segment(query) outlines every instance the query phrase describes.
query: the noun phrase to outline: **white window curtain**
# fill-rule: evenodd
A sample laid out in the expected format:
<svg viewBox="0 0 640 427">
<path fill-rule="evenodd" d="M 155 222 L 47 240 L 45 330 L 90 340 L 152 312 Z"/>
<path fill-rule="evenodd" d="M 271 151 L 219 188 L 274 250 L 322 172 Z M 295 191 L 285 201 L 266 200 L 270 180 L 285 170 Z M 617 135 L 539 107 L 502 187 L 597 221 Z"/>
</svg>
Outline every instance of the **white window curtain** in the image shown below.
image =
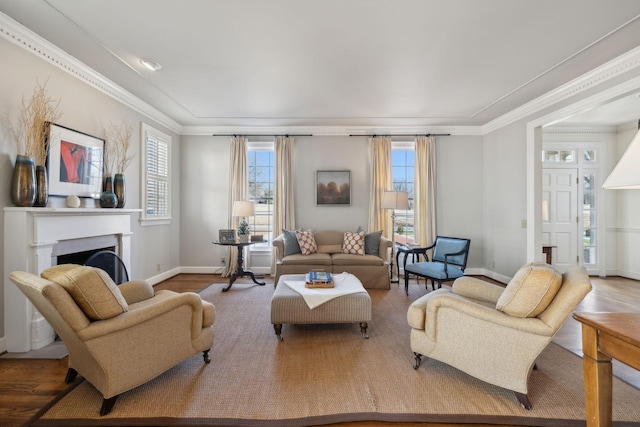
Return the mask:
<svg viewBox="0 0 640 427">
<path fill-rule="evenodd" d="M 423 247 L 430 245 L 435 240 L 436 234 L 436 164 L 436 142 L 434 137 L 418 136 L 415 142 L 415 162 L 414 195 L 414 205 L 415 237 L 416 243 Z"/>
<path fill-rule="evenodd" d="M 294 144 L 294 138 L 279 136 L 275 138 L 274 152 L 275 150 L 275 163 L 274 178 L 275 184 L 274 193 L 275 193 L 273 234 L 274 238 L 278 236 L 283 228 L 291 230 L 295 229 L 295 214 L 294 191 L 295 178 L 293 168 Z M 272 275 L 275 271 L 275 251 L 272 255 L 272 263 L 271 267 Z"/>
<path fill-rule="evenodd" d="M 391 222 L 391 213 L 381 209 L 381 204 L 384 192 L 392 189 L 391 162 L 391 137 L 374 137 L 369 139 L 369 150 L 371 166 L 371 180 L 368 228 L 368 232 L 383 230 L 383 234 L 390 239 L 393 225 Z"/>
<path fill-rule="evenodd" d="M 228 225 L 230 229 L 238 229 L 240 218 L 233 216 L 233 201 L 246 200 L 248 191 L 247 143 L 246 137 L 235 137 L 231 137 L 230 154 L 229 185 L 228 208 Z M 237 270 L 237 248 L 229 246 L 228 251 L 226 268 L 221 277 L 229 277 Z"/>
</svg>

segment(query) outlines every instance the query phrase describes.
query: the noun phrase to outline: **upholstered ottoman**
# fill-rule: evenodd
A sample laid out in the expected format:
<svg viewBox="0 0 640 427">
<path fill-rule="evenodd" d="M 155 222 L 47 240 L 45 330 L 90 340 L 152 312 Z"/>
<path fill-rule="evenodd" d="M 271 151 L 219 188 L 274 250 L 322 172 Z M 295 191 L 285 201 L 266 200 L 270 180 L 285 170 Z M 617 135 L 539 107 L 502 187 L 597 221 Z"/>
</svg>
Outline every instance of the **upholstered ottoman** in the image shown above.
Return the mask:
<svg viewBox="0 0 640 427">
<path fill-rule="evenodd" d="M 278 340 L 284 340 L 281 333 L 283 324 L 317 324 L 340 323 L 359 323 L 363 337 L 368 338 L 367 330 L 368 324 L 371 320 L 371 300 L 369 295 L 356 277 L 348 273 L 334 275 L 337 289 L 344 275 L 345 280 L 355 280 L 358 284 L 350 283 L 354 286 L 360 285 L 361 290 L 350 294 L 338 296 L 311 309 L 301 294 L 287 285 L 286 281 L 297 282 L 304 282 L 306 276 L 301 274 L 284 275 L 280 277 L 271 300 L 271 320 Z"/>
</svg>

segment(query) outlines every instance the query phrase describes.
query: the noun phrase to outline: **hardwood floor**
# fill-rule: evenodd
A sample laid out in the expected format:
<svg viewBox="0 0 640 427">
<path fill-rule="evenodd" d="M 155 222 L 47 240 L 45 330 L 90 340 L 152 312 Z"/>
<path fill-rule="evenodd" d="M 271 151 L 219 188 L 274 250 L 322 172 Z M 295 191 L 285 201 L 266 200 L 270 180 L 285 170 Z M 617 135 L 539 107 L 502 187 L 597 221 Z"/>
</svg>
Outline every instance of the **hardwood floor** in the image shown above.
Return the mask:
<svg viewBox="0 0 640 427">
<path fill-rule="evenodd" d="M 43 359 L 0 359 L 0 427 L 20 427 L 27 426 L 30 419 L 42 408 L 56 396 L 68 387 L 63 381 L 66 373 L 67 358 L 59 360 Z M 593 291 L 581 302 L 576 311 L 640 312 L 640 282 L 621 278 L 602 278 L 592 277 Z M 218 275 L 181 274 L 155 286 L 155 289 L 169 289 L 181 292 L 191 291 L 195 293 L 211 283 L 227 281 Z M 570 318 L 555 337 L 554 342 L 581 356 L 581 331 L 579 322 Z M 640 372 L 614 361 L 613 371 L 616 376 L 640 389 Z M 444 427 L 444 424 L 388 423 L 344 423 L 339 426 L 390 426 L 419 426 Z M 487 425 L 470 424 L 467 426 L 482 427 Z"/>
</svg>

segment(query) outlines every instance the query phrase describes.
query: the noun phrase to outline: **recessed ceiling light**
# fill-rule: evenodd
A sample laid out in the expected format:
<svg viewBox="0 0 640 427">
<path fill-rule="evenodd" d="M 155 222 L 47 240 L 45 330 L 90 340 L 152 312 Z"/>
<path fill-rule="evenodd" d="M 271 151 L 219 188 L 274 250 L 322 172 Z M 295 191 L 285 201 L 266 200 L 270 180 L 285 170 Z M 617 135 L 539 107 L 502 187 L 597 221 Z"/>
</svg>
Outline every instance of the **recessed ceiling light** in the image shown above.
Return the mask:
<svg viewBox="0 0 640 427">
<path fill-rule="evenodd" d="M 144 58 L 140 60 L 140 63 L 148 69 L 152 71 L 156 71 L 161 70 L 162 66 L 156 62 L 152 60 Z"/>
</svg>

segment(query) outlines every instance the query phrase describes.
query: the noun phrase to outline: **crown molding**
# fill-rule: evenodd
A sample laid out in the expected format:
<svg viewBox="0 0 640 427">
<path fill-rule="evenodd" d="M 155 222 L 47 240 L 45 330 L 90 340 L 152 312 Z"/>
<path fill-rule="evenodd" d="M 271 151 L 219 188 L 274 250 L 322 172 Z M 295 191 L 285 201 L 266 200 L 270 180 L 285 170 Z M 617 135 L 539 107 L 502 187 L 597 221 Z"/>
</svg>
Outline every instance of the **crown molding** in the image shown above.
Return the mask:
<svg viewBox="0 0 640 427">
<path fill-rule="evenodd" d="M 482 130 L 480 126 L 427 126 L 423 127 L 395 126 L 370 127 L 366 126 L 283 126 L 279 127 L 241 126 L 183 126 L 181 135 L 203 136 L 235 134 L 242 135 L 273 135 L 300 134 L 318 136 L 354 136 L 383 135 L 387 134 L 412 136 L 418 134 L 443 134 L 471 136 L 475 135 L 480 136 Z"/>
<path fill-rule="evenodd" d="M 593 126 L 583 127 L 577 126 L 555 127 L 543 128 L 541 132 L 545 135 L 560 134 L 604 134 L 602 135 L 610 134 L 614 134 L 618 132 L 618 126 Z"/>
<path fill-rule="evenodd" d="M 640 47 L 637 47 L 610 61 L 543 95 L 489 122 L 482 126 L 482 131 L 484 135 L 499 129 L 514 122 L 525 118 L 544 109 L 557 104 L 570 98 L 600 85 L 640 66 Z"/>
<path fill-rule="evenodd" d="M 183 127 L 177 122 L 111 81 L 102 75 L 51 43 L 22 25 L 5 14 L 0 12 L 0 36 L 64 71 L 114 99 L 133 110 L 179 134 Z"/>
</svg>

